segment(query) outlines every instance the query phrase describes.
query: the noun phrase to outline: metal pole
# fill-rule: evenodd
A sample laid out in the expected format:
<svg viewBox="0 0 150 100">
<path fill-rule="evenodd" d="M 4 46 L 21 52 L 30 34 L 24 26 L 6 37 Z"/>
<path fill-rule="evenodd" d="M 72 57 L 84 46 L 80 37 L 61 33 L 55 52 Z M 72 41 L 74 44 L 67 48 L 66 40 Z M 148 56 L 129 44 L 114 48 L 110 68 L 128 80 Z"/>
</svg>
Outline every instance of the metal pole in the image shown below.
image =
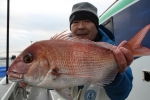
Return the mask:
<svg viewBox="0 0 150 100">
<path fill-rule="evenodd" d="M 6 51 L 6 58 L 7 56 L 6 61 L 6 72 L 7 72 L 9 65 L 9 0 L 7 0 L 7 41 L 6 48 L 7 46 Z M 9 82 L 8 79 L 8 75 L 6 75 L 6 84 L 10 83 Z"/>
</svg>

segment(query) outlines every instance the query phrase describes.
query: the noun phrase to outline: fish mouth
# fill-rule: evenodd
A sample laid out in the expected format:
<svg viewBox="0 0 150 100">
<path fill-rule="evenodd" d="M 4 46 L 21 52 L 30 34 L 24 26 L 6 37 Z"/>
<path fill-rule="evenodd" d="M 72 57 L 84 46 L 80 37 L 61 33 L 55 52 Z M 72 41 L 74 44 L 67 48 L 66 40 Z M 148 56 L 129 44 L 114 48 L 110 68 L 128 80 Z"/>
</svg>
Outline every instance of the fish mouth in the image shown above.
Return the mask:
<svg viewBox="0 0 150 100">
<path fill-rule="evenodd" d="M 23 74 L 22 73 L 18 73 L 11 71 L 7 71 L 8 79 L 15 82 L 22 81 L 23 79 Z"/>
</svg>

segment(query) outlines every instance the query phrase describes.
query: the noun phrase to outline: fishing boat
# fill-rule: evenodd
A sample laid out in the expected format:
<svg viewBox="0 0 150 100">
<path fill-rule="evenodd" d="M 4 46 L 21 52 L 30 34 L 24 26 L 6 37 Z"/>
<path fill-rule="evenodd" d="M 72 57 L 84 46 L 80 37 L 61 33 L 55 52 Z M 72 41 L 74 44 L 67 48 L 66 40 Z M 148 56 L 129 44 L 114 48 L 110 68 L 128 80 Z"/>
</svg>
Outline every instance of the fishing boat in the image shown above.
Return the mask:
<svg viewBox="0 0 150 100">
<path fill-rule="evenodd" d="M 132 37 L 144 27 L 149 24 L 150 24 L 150 4 L 149 0 L 116 0 L 103 14 L 99 16 L 99 22 L 110 30 L 115 36 L 116 45 L 118 45 L 121 41 L 125 40 L 129 40 Z M 7 76 L 5 76 L 0 82 L 0 100 L 63 100 L 54 90 L 50 90 L 41 88 L 26 86 L 28 87 L 24 89 L 20 88 L 18 83 L 16 82 L 11 82 L 7 83 Z M 150 98 L 150 94 L 149 96 L 150 90 L 150 60 L 149 62 L 150 56 L 145 56 L 147 57 L 142 57 L 136 58 L 130 66 L 132 69 L 134 79 L 133 82 L 133 88 L 130 94 L 126 100 L 149 100 Z M 143 46 L 150 48 L 150 32 L 148 32 L 141 44 Z M 2 67 L 0 70 L 3 71 Z"/>
</svg>

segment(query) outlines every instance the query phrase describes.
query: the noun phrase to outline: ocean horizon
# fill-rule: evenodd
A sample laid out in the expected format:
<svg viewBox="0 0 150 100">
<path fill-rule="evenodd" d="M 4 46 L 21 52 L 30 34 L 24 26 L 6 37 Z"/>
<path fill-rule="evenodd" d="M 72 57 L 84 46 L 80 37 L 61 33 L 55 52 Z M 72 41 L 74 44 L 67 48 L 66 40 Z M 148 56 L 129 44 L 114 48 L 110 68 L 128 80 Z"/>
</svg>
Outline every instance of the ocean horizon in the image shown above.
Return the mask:
<svg viewBox="0 0 150 100">
<path fill-rule="evenodd" d="M 2 66 L 6 66 L 6 59 L 1 59 L 0 57 L 0 68 Z M 9 65 L 14 61 L 9 59 Z"/>
</svg>

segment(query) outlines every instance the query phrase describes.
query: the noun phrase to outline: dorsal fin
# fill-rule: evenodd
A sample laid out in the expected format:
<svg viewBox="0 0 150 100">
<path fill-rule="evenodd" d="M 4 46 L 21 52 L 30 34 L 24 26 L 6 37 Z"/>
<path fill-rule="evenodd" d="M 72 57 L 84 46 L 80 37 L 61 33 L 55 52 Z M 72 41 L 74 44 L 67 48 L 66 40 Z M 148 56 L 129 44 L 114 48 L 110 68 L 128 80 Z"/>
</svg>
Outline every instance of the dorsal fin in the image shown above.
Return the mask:
<svg viewBox="0 0 150 100">
<path fill-rule="evenodd" d="M 74 42 L 81 42 L 86 44 L 94 44 L 100 47 L 103 47 L 103 48 L 110 49 L 111 51 L 112 47 L 114 46 L 113 45 L 105 42 L 95 42 L 87 39 L 81 39 L 77 37 L 71 37 L 71 32 L 67 32 L 67 30 L 62 32 L 62 33 L 57 34 L 51 38 L 50 40 L 65 40 L 65 41 L 74 41 Z M 67 32 L 67 33 L 66 32 Z"/>
<path fill-rule="evenodd" d="M 71 32 L 67 32 L 67 30 L 64 31 L 62 33 L 57 34 L 53 36 L 50 40 L 68 40 L 68 41 L 83 41 L 83 42 L 87 42 L 90 41 L 90 42 L 93 42 L 94 41 L 88 40 L 88 39 L 79 39 L 78 37 L 71 37 Z M 66 32 L 67 32 L 67 33 Z"/>
<path fill-rule="evenodd" d="M 69 37 L 70 33 L 64 33 L 68 30 L 66 30 L 62 32 L 53 36 L 51 39 L 61 39 L 65 37 Z"/>
</svg>

